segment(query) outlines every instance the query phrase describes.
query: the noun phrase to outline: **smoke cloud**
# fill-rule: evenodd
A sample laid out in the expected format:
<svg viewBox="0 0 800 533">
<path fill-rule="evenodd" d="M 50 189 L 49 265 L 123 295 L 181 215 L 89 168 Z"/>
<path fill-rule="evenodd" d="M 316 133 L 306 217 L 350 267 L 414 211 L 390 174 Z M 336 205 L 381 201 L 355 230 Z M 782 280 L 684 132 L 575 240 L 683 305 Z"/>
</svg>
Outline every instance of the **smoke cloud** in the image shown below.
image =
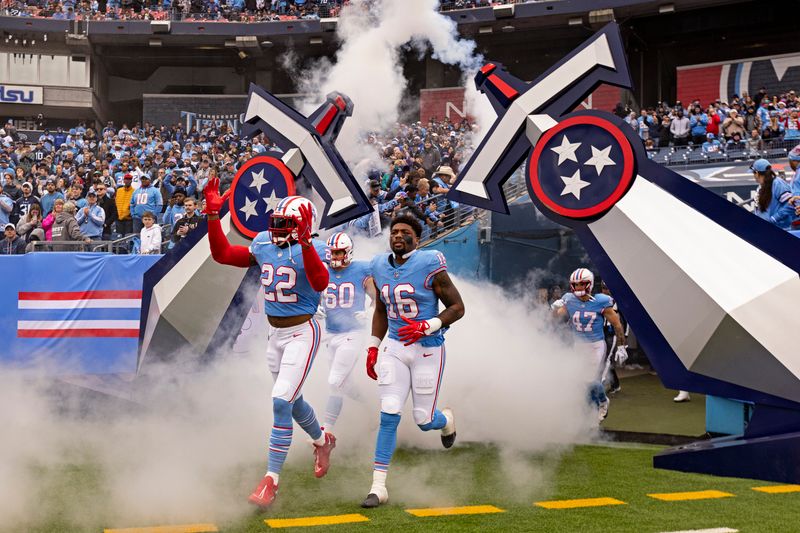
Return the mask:
<svg viewBox="0 0 800 533">
<path fill-rule="evenodd" d="M 374 150 L 362 142 L 363 132 L 385 130 L 394 125 L 398 120 L 403 101 L 407 94 L 408 81 L 403 75 L 402 54 L 408 50 L 416 51 L 421 58 L 428 50 L 433 58 L 446 64 L 459 66 L 463 72 L 474 72 L 482 64 L 482 57 L 476 53 L 474 41 L 460 38 L 454 21 L 438 12 L 438 0 L 355 0 L 341 10 L 336 33 L 342 44 L 333 61 L 324 58 L 303 69 L 297 69 L 296 57 L 292 56 L 284 65 L 296 79 L 299 92 L 308 95 L 303 111 L 307 113 L 313 110 L 328 93 L 335 90 L 347 94 L 355 104 L 353 116 L 346 122 L 336 144 L 348 164 L 356 165 L 363 160 L 375 158 Z"/>
</svg>

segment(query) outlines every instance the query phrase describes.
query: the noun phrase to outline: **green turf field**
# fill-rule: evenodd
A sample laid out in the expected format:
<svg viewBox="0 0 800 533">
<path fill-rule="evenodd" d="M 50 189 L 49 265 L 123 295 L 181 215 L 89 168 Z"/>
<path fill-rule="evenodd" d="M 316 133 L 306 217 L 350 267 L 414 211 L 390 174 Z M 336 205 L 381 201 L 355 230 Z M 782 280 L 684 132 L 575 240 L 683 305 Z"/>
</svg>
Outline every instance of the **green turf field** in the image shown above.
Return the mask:
<svg viewBox="0 0 800 533">
<path fill-rule="evenodd" d="M 800 530 L 796 509 L 800 503 L 800 492 L 773 495 L 751 490 L 769 483 L 654 470 L 650 460 L 659 448 L 634 445 L 585 445 L 558 455 L 532 457 L 503 453 L 495 447 L 463 444 L 449 451 L 398 450 L 389 479 L 391 503 L 376 510 L 362 510 L 358 505 L 369 486 L 371 473 L 364 468 L 333 466 L 327 478 L 315 480 L 309 468 L 285 468 L 277 503 L 268 514 L 240 514 L 238 518 L 218 520 L 211 512 L 194 520 L 198 523 L 214 523 L 222 532 L 262 532 L 270 530 L 264 519 L 360 513 L 369 519 L 360 523 L 287 529 L 291 531 L 355 531 L 369 528 L 390 531 L 542 531 L 565 532 L 656 532 L 728 527 L 745 532 L 790 532 Z M 59 509 L 104 501 L 104 474 L 85 465 L 56 467 L 41 473 L 51 506 L 38 516 L 32 516 L 15 531 L 55 532 L 84 531 L 176 524 L 168 519 L 143 523 L 121 523 L 111 514 L 96 519 L 104 523 L 81 527 L 59 520 Z M 413 517 L 404 509 L 464 505 L 494 505 L 505 512 L 470 516 Z M 624 505 L 571 509 L 545 509 L 533 505 L 536 501 L 605 497 L 621 500 Z M 734 496 L 717 499 L 665 502 L 648 497 L 648 493 L 719 490 Z M 252 483 L 252 472 L 260 470 L 261 464 L 231 474 L 230 490 L 246 498 Z"/>
</svg>

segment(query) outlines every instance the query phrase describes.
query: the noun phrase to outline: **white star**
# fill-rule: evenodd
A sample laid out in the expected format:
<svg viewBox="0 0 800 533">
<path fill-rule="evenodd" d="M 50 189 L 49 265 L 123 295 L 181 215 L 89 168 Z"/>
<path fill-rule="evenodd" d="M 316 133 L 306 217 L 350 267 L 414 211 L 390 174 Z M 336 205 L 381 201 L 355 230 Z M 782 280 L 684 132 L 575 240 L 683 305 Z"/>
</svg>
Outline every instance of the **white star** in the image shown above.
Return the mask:
<svg viewBox="0 0 800 533">
<path fill-rule="evenodd" d="M 247 221 L 250 216 L 257 216 L 256 204 L 258 200 L 251 200 L 245 197 L 245 206 L 239 209 L 245 216 L 245 221 Z"/>
<path fill-rule="evenodd" d="M 592 153 L 592 157 L 587 160 L 583 165 L 591 165 L 595 166 L 598 176 L 599 176 L 605 166 L 617 165 L 609 156 L 611 148 L 610 144 L 607 148 L 600 150 L 593 146 L 591 146 Z"/>
<path fill-rule="evenodd" d="M 275 209 L 282 199 L 283 198 L 276 197 L 274 188 L 269 197 L 264 197 L 263 199 L 267 206 L 266 212 L 268 212 Z"/>
<path fill-rule="evenodd" d="M 252 181 L 249 187 L 256 189 L 260 195 L 262 185 L 266 184 L 267 180 L 263 178 L 264 171 L 263 169 L 258 172 L 252 172 Z"/>
<path fill-rule="evenodd" d="M 577 162 L 577 158 L 575 152 L 581 145 L 581 143 L 570 143 L 566 135 L 563 136 L 560 147 L 550 149 L 559 155 L 557 165 L 561 165 L 564 161 L 569 160 Z"/>
<path fill-rule="evenodd" d="M 561 178 L 565 185 L 561 195 L 562 196 L 569 194 L 573 194 L 576 199 L 580 199 L 580 190 L 590 185 L 590 183 L 580 179 L 580 170 L 577 170 L 571 177 L 561 176 Z"/>
</svg>

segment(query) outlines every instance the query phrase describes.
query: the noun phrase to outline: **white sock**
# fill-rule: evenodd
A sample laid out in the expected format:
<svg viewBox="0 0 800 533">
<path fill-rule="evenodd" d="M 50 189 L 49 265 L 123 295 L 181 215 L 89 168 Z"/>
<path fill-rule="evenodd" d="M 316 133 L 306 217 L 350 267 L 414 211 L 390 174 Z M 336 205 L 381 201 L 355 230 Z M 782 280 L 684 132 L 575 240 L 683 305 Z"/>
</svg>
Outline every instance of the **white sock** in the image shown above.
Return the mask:
<svg viewBox="0 0 800 533">
<path fill-rule="evenodd" d="M 325 433 L 324 428 L 319 438 L 314 440 L 313 441 L 316 446 L 320 446 L 324 445 L 326 440 L 325 437 Z"/>
<path fill-rule="evenodd" d="M 378 487 L 386 489 L 385 488 L 388 471 L 383 471 L 373 470 L 373 479 L 372 488 Z"/>
<path fill-rule="evenodd" d="M 267 472 L 267 474 L 266 475 L 270 477 L 274 480 L 275 485 L 278 485 L 279 479 L 279 474 L 277 473 L 271 472 Z"/>
</svg>

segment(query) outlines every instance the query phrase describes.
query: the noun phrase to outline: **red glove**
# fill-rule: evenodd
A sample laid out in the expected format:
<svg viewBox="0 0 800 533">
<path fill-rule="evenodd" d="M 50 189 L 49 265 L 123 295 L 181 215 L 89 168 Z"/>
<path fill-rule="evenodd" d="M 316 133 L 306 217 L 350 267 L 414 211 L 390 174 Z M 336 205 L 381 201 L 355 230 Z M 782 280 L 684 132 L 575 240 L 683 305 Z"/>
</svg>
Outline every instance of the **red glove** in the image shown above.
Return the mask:
<svg viewBox="0 0 800 533">
<path fill-rule="evenodd" d="M 369 347 L 368 350 L 366 362 L 366 367 L 367 375 L 372 379 L 377 381 L 378 377 L 375 371 L 375 366 L 377 362 L 378 356 L 378 347 Z"/>
<path fill-rule="evenodd" d="M 208 182 L 203 190 L 204 198 L 205 196 L 206 206 L 204 212 L 207 215 L 218 215 L 224 203 L 230 194 L 231 190 L 226 191 L 223 195 L 219 194 L 219 178 L 211 178 Z"/>
<path fill-rule="evenodd" d="M 398 333 L 401 341 L 403 341 L 405 346 L 408 346 L 416 342 L 421 338 L 425 336 L 427 330 L 431 328 L 429 324 L 426 320 L 420 321 L 413 321 L 403 316 L 400 317 L 408 324 L 399 328 Z"/>
<path fill-rule="evenodd" d="M 300 217 L 295 216 L 294 218 L 297 229 L 298 237 L 298 241 L 302 246 L 307 247 L 311 246 L 312 235 L 313 213 L 311 205 L 308 203 L 303 203 L 298 209 L 300 213 Z"/>
</svg>

